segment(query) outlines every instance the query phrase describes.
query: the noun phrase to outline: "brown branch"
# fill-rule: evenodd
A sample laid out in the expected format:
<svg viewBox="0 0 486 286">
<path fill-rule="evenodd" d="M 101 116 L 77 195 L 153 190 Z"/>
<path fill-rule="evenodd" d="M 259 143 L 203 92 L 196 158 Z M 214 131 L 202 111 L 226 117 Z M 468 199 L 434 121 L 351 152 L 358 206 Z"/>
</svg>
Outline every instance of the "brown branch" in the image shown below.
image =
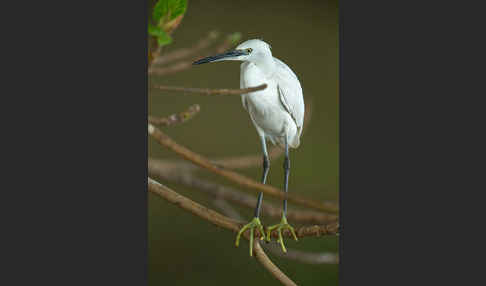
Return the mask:
<svg viewBox="0 0 486 286">
<path fill-rule="evenodd" d="M 245 155 L 243 156 L 236 156 L 213 159 L 211 161 L 212 164 L 225 168 L 232 169 L 246 168 L 261 164 L 262 162 L 262 155 Z M 179 161 L 157 160 L 149 157 L 149 166 L 151 160 L 156 168 L 171 169 L 177 169 L 181 172 L 186 171 L 186 172 L 191 171 L 196 169 L 196 166 L 186 161 L 178 160 Z M 306 107 L 303 131 L 304 133 L 307 128 L 312 116 L 312 103 L 311 101 L 306 104 Z M 278 157 L 282 154 L 284 150 L 277 146 L 273 146 L 268 152 L 270 161 Z"/>
<path fill-rule="evenodd" d="M 234 232 L 238 232 L 241 224 L 237 221 L 229 218 L 218 213 L 191 200 L 181 195 L 167 187 L 161 184 L 150 178 L 148 178 L 148 190 L 153 193 L 157 194 L 169 202 L 185 210 L 190 212 L 195 215 L 201 218 L 206 220 L 215 225 Z"/>
<path fill-rule="evenodd" d="M 261 90 L 265 89 L 267 86 L 267 84 L 263 84 L 258 86 L 242 89 L 219 89 L 197 88 L 191 88 L 179 87 L 167 86 L 157 85 L 151 86 L 154 88 L 165 91 L 171 91 L 187 93 L 194 93 L 206 95 L 239 95 Z"/>
<path fill-rule="evenodd" d="M 338 264 L 338 255 L 334 253 L 326 252 L 317 253 L 309 252 L 302 251 L 290 248 L 287 248 L 287 252 L 283 253 L 280 246 L 276 244 L 263 244 L 262 247 L 266 250 L 279 257 L 292 260 L 303 263 L 310 264 Z M 239 212 L 232 206 L 222 197 L 213 201 L 213 204 L 221 210 L 223 214 L 231 218 L 239 220 L 243 220 L 243 219 Z"/>
<path fill-rule="evenodd" d="M 179 62 L 173 65 L 166 67 L 159 67 L 161 68 L 153 67 L 149 67 L 148 72 L 149 75 L 155 74 L 161 76 L 176 73 L 183 70 L 190 68 L 192 65 L 192 63 L 188 61 L 184 62 Z"/>
<path fill-rule="evenodd" d="M 191 67 L 194 60 L 201 56 L 196 56 L 186 61 L 181 61 L 173 65 L 167 67 L 163 67 L 157 68 L 149 64 L 148 75 L 156 75 L 160 76 L 165 75 L 176 73 L 182 71 Z M 216 53 L 221 53 L 226 50 L 233 46 L 233 42 L 229 35 L 226 40 L 216 49 Z M 161 53 L 160 49 L 153 53 L 153 58 L 159 58 Z M 209 54 L 206 55 L 209 56 Z M 153 64 L 153 59 L 152 62 Z"/>
<path fill-rule="evenodd" d="M 240 226 L 233 220 L 205 207 L 196 203 L 161 184 L 149 178 L 148 179 L 148 190 L 161 196 L 168 201 L 208 221 L 217 226 L 237 232 L 239 231 Z M 266 255 L 258 243 L 254 244 L 254 248 L 257 260 L 275 277 L 285 285 L 297 285 L 287 283 L 294 283 L 276 267 Z M 248 239 L 248 235 L 244 237 Z"/>
<path fill-rule="evenodd" d="M 169 173 L 169 172 L 173 173 L 186 172 L 191 172 L 195 170 L 197 170 L 198 167 L 191 163 L 184 160 L 161 160 L 149 157 L 148 162 L 149 168 L 154 168 L 152 169 L 160 170 L 160 172 Z"/>
<path fill-rule="evenodd" d="M 278 280 L 284 285 L 292 286 L 296 286 L 298 285 L 294 282 L 279 269 L 268 257 L 263 250 L 258 240 L 254 240 L 254 247 L 253 247 L 255 254 L 256 258 L 260 263 L 263 266 Z"/>
<path fill-rule="evenodd" d="M 163 118 L 160 117 L 148 116 L 148 122 L 155 125 L 159 125 L 168 126 L 179 123 L 182 123 L 190 119 L 196 115 L 200 110 L 200 106 L 196 104 L 191 106 L 186 110 L 177 114 L 173 114 L 167 117 L 163 117 Z"/>
<path fill-rule="evenodd" d="M 329 212 L 338 212 L 336 205 L 331 203 L 319 202 L 312 200 L 293 194 L 289 194 L 282 192 L 278 189 L 269 185 L 265 185 L 232 171 L 220 168 L 214 165 L 206 158 L 180 145 L 173 140 L 159 129 L 149 123 L 148 126 L 148 133 L 159 143 L 184 158 L 199 166 L 209 170 L 217 174 L 243 186 L 255 192 L 261 191 L 269 195 L 283 199 L 286 197 L 290 201 L 305 206 Z"/>
<path fill-rule="evenodd" d="M 339 258 L 336 253 L 326 252 L 315 253 L 311 252 L 299 251 L 301 250 L 287 248 L 287 253 L 282 253 L 280 245 L 274 244 L 264 244 L 263 248 L 274 255 L 283 258 L 296 261 L 301 263 L 312 264 L 338 264 Z"/>
<path fill-rule="evenodd" d="M 257 165 L 262 164 L 262 155 L 254 154 L 256 155 L 250 155 L 234 157 L 228 157 L 215 159 L 211 160 L 212 163 L 223 168 L 232 169 L 240 169 L 252 167 Z M 269 161 L 279 157 L 284 153 L 284 149 L 278 146 L 272 146 L 268 151 Z"/>
<path fill-rule="evenodd" d="M 195 215 L 208 221 L 215 225 L 232 231 L 236 234 L 245 224 L 245 223 L 229 218 L 213 210 L 199 204 L 186 197 L 181 195 L 167 187 L 148 177 L 148 191 L 149 191 L 160 196 L 169 202 L 181 208 L 190 212 Z M 302 237 L 313 236 L 318 237 L 324 235 L 336 235 L 338 228 L 337 223 L 331 223 L 333 224 L 323 225 L 303 226 L 294 228 L 298 238 Z M 290 231 L 282 231 L 282 236 L 289 238 L 293 237 Z M 271 237 L 277 238 L 278 236 L 277 229 L 271 232 Z M 256 232 L 254 236 L 258 238 L 260 237 L 260 233 Z"/>
<path fill-rule="evenodd" d="M 229 169 L 233 169 L 246 168 L 261 164 L 262 162 L 262 155 L 244 155 L 246 156 L 226 157 L 210 160 L 214 165 Z M 191 171 L 196 170 L 196 166 L 186 161 L 178 160 L 179 161 L 157 160 L 149 157 L 149 168 L 152 164 L 154 166 L 152 167 L 166 170 L 170 169 L 174 170 L 177 169 L 181 172 L 185 171 L 187 172 Z M 311 120 L 312 116 L 312 102 L 313 101 L 309 100 L 305 107 L 306 108 L 305 115 L 303 131 L 304 133 Z M 283 153 L 283 149 L 277 146 L 274 146 L 268 151 L 270 160 L 272 160 L 278 157 Z"/>
<path fill-rule="evenodd" d="M 159 178 L 201 190 L 211 195 L 216 198 L 221 198 L 248 208 L 254 208 L 256 205 L 257 199 L 247 194 L 238 192 L 236 189 L 218 184 L 202 179 L 198 178 L 193 174 L 189 172 L 184 172 L 179 170 L 175 171 L 171 169 L 167 169 L 156 160 L 149 158 L 148 163 L 148 172 L 150 176 Z M 318 224 L 335 222 L 338 221 L 338 216 L 334 214 L 330 214 L 304 210 L 288 210 L 287 215 L 287 219 L 294 222 Z M 282 208 L 275 206 L 266 201 L 262 206 L 261 211 L 266 215 L 278 218 L 282 215 Z"/>
<path fill-rule="evenodd" d="M 168 63 L 185 58 L 191 55 L 199 53 L 202 50 L 210 46 L 212 42 L 218 38 L 219 34 L 215 31 L 210 31 L 207 36 L 199 40 L 200 41 L 190 48 L 182 48 L 165 54 L 156 58 L 153 62 L 153 64 L 164 64 Z"/>
<path fill-rule="evenodd" d="M 149 42 L 148 61 L 148 70 L 150 70 L 150 68 L 152 65 L 155 59 L 161 54 L 163 47 L 164 46 L 159 46 L 156 39 L 153 37 L 149 37 Z"/>
<path fill-rule="evenodd" d="M 148 177 L 148 191 L 149 191 L 160 196 L 169 202 L 181 208 L 190 212 L 195 215 L 208 221 L 217 226 L 236 232 L 244 225 L 232 219 L 220 214 L 189 199 L 181 195 L 167 187 Z M 275 278 L 285 285 L 297 285 L 289 278 L 270 260 L 261 247 L 257 238 L 254 241 L 254 252 L 257 259 Z M 250 237 L 245 232 L 244 236 L 247 240 Z M 288 236 L 291 234 L 284 234 L 284 235 Z M 300 233 L 298 229 L 296 233 Z"/>
</svg>

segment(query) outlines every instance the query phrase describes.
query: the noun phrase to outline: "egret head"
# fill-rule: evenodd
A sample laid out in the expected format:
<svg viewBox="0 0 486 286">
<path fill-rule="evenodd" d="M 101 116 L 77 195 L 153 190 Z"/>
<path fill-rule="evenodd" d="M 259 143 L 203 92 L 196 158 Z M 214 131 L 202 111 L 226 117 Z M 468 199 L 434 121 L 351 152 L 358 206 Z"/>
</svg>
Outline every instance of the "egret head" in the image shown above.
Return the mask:
<svg viewBox="0 0 486 286">
<path fill-rule="evenodd" d="M 220 54 L 204 58 L 194 62 L 193 64 L 200 64 L 212 62 L 223 61 L 227 60 L 240 61 L 247 61 L 251 62 L 256 63 L 266 58 L 272 58 L 272 54 L 269 45 L 263 41 L 258 39 L 252 39 L 244 42 L 237 46 L 235 50 L 233 50 Z"/>
</svg>

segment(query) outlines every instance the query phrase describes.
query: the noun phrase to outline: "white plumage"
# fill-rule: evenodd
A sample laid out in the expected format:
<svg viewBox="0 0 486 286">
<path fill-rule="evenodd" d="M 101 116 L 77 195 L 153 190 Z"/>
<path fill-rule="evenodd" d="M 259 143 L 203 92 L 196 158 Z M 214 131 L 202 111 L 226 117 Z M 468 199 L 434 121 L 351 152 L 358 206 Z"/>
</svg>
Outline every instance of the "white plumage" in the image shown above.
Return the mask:
<svg viewBox="0 0 486 286">
<path fill-rule="evenodd" d="M 301 85 L 295 73 L 284 63 L 273 56 L 269 45 L 261 40 L 248 40 L 237 46 L 235 50 L 198 60 L 193 64 L 200 64 L 219 61 L 230 60 L 242 61 L 240 75 L 240 88 L 254 87 L 263 84 L 268 84 L 265 89 L 241 95 L 242 103 L 244 107 L 248 112 L 253 123 L 261 139 L 263 154 L 263 173 L 261 182 L 265 185 L 270 163 L 266 145 L 266 139 L 285 148 L 284 169 L 284 192 L 288 193 L 288 179 L 290 167 L 289 147 L 296 148 L 300 145 L 305 109 Z M 253 237 L 253 229 L 257 229 L 264 235 L 264 230 L 259 218 L 263 195 L 260 191 L 257 202 L 254 219 L 249 223 L 242 227 L 238 233 L 235 243 L 238 247 L 241 234 L 248 229 L 251 229 L 250 244 L 250 255 L 252 255 Z M 280 239 L 278 240 L 284 252 L 286 251 L 281 234 L 282 230 L 288 228 L 296 241 L 297 239 L 294 229 L 288 223 L 286 218 L 287 204 L 287 199 L 284 197 L 282 218 L 280 223 L 267 228 L 266 240 L 270 241 L 270 232 L 274 229 L 278 231 Z"/>
<path fill-rule="evenodd" d="M 285 145 L 285 136 L 287 136 L 290 147 L 295 148 L 299 147 L 304 117 L 304 103 L 302 89 L 299 80 L 293 71 L 284 63 L 278 59 L 272 56 L 269 45 L 260 40 L 249 40 L 239 45 L 236 49 L 252 49 L 251 53 L 244 61 L 241 66 L 240 79 L 240 87 L 245 88 L 257 86 L 264 83 L 268 85 L 266 89 L 242 95 L 242 102 L 256 128 L 259 135 L 267 139 L 284 147 Z"/>
</svg>

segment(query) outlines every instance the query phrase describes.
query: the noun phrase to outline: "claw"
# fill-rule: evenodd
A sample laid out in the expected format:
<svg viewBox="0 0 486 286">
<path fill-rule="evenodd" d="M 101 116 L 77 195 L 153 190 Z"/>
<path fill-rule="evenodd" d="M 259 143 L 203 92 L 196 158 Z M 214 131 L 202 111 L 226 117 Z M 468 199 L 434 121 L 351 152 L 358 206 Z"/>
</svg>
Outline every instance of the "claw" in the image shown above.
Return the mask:
<svg viewBox="0 0 486 286">
<path fill-rule="evenodd" d="M 250 253 L 250 256 L 252 256 L 253 250 L 254 230 L 256 228 L 260 233 L 260 239 L 263 240 L 265 235 L 262 224 L 261 223 L 259 219 L 260 218 L 255 217 L 252 221 L 241 228 L 237 235 L 235 245 L 237 248 L 239 245 L 239 241 L 242 234 L 248 229 L 250 229 L 250 245 L 249 249 Z"/>
<path fill-rule="evenodd" d="M 278 238 L 277 242 L 281 245 L 283 252 L 286 253 L 287 251 L 283 241 L 282 230 L 286 229 L 286 228 L 290 230 L 294 239 L 294 240 L 298 241 L 298 240 L 293 227 L 289 225 L 286 219 L 285 214 L 282 218 L 280 223 L 269 227 L 267 228 L 267 232 L 266 239 L 268 243 L 271 239 L 270 235 L 273 230 L 277 229 L 278 234 Z"/>
</svg>

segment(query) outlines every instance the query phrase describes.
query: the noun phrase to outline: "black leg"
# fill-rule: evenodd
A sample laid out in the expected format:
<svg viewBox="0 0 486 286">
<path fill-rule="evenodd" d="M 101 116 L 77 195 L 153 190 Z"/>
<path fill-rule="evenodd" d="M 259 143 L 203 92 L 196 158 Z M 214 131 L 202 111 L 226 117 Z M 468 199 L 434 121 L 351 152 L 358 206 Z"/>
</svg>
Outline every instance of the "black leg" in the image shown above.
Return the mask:
<svg viewBox="0 0 486 286">
<path fill-rule="evenodd" d="M 288 192 L 288 180 L 290 169 L 290 161 L 289 157 L 288 144 L 286 140 L 285 145 L 285 153 L 284 166 L 283 164 L 284 170 L 284 187 L 285 197 L 283 203 L 283 215 L 286 216 L 287 208 L 287 197 L 286 199 Z"/>
<path fill-rule="evenodd" d="M 263 195 L 261 191 L 258 197 L 253 220 L 249 223 L 243 226 L 238 233 L 235 242 L 235 246 L 238 247 L 240 238 L 243 233 L 250 228 L 250 245 L 249 249 L 250 253 L 250 257 L 252 254 L 254 234 L 255 227 L 259 231 L 262 239 L 265 237 L 265 232 L 263 226 L 260 221 L 259 216 L 262 203 Z M 265 184 L 269 169 L 270 161 L 269 163 L 268 155 L 266 147 L 266 142 L 264 134 L 260 135 L 263 151 L 263 168 L 262 183 Z"/>
<path fill-rule="evenodd" d="M 293 236 L 294 240 L 298 241 L 294 228 L 288 224 L 286 217 L 287 207 L 288 185 L 288 180 L 290 169 L 290 163 L 288 146 L 287 139 L 285 142 L 285 155 L 283 167 L 284 169 L 284 193 L 283 208 L 282 217 L 280 223 L 269 227 L 267 229 L 266 241 L 269 242 L 271 233 L 273 230 L 277 230 L 278 234 L 278 238 L 277 242 L 281 245 L 283 251 L 286 252 L 286 249 L 283 241 L 282 230 L 289 229 Z"/>
<path fill-rule="evenodd" d="M 267 155 L 265 154 L 264 153 L 263 160 L 263 167 L 262 184 L 265 184 L 266 182 L 267 177 L 269 169 L 270 163 L 270 162 Z M 260 192 L 258 196 L 257 203 L 255 210 L 255 217 L 257 217 L 258 218 L 260 213 L 263 196 L 263 192 Z"/>
<path fill-rule="evenodd" d="M 265 184 L 266 182 L 267 177 L 270 165 L 270 163 L 267 150 L 265 136 L 263 135 L 261 136 L 260 137 L 262 146 L 263 154 L 263 167 L 262 184 Z M 254 214 L 256 218 L 259 218 L 263 196 L 263 192 L 260 192 L 258 196 L 257 203 Z"/>
</svg>

